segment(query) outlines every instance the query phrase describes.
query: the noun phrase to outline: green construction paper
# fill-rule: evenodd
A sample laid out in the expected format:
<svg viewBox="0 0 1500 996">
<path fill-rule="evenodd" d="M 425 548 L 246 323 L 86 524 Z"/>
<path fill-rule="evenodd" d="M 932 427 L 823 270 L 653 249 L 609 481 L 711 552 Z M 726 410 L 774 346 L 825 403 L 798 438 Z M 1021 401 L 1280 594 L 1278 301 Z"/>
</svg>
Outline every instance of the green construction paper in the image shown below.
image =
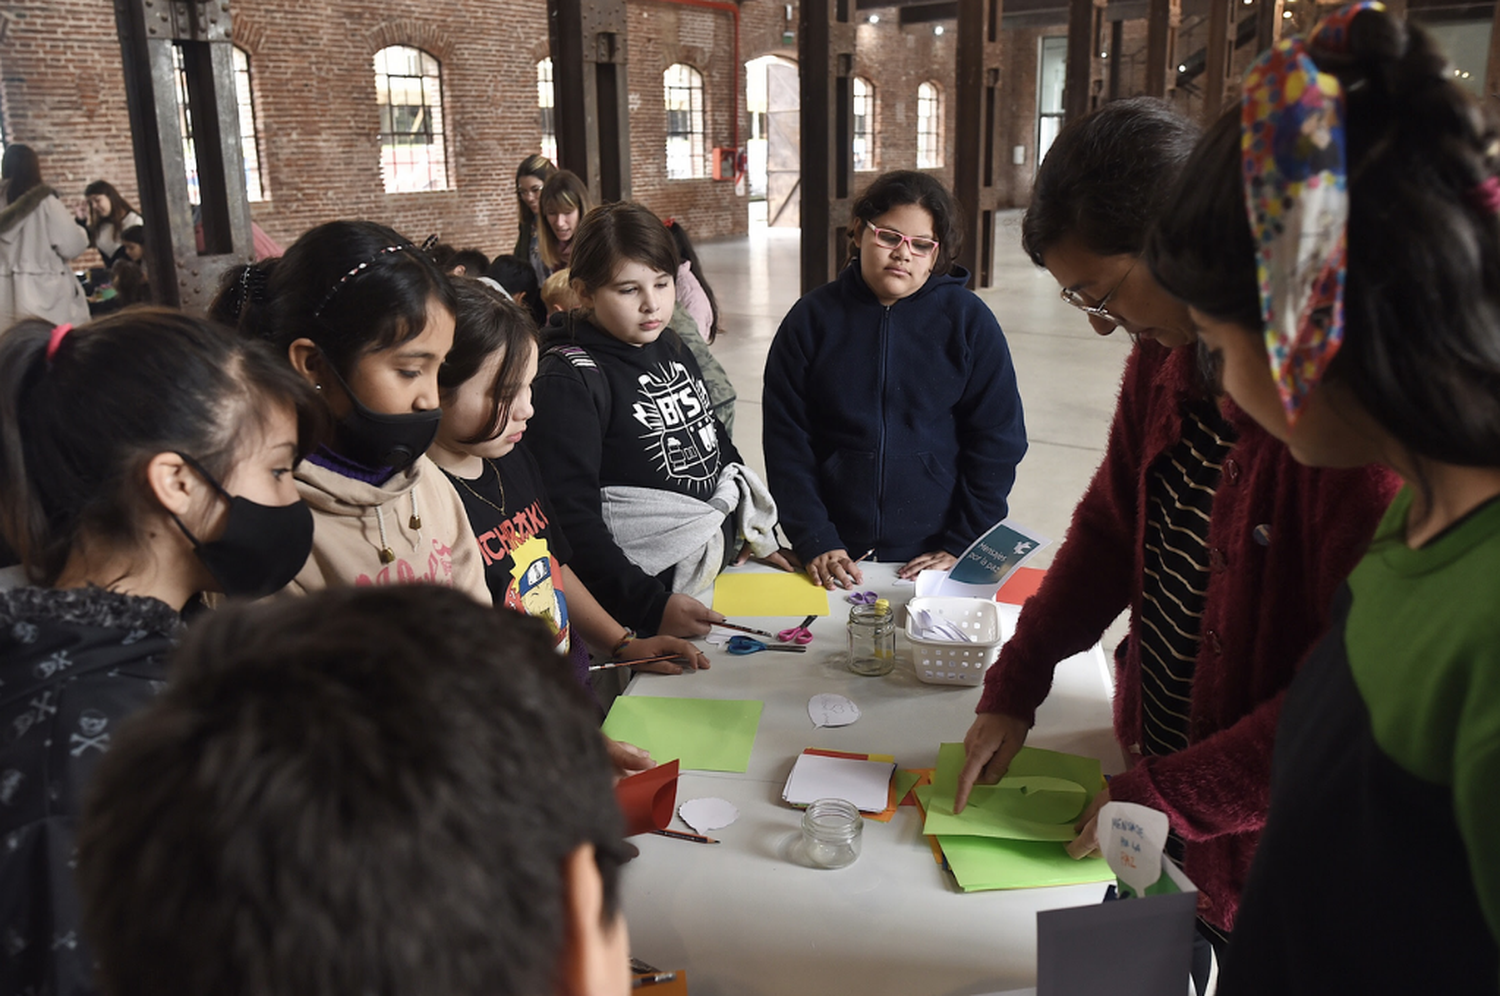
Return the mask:
<svg viewBox="0 0 1500 996">
<path fill-rule="evenodd" d="M 921 777 L 919 772 L 901 769 L 896 771 L 894 778 L 895 795 L 898 805 L 904 800 L 912 788 Z"/>
<path fill-rule="evenodd" d="M 1065 844 L 1048 841 L 1025 841 L 969 836 L 939 836 L 938 840 L 950 867 L 961 888 L 966 892 L 987 890 L 1041 887 L 1114 881 L 1114 876 L 1105 860 L 1098 856 L 1075 860 L 1066 853 Z"/>
<path fill-rule="evenodd" d="M 1071 841 L 1076 835 L 1073 828 L 1077 816 L 1103 785 L 1099 760 L 1024 746 L 1012 761 L 1006 777 L 997 786 L 975 786 L 962 816 L 953 814 L 953 801 L 964 760 L 963 744 L 947 743 L 940 745 L 938 760 L 923 830 L 925 834 L 952 836 L 978 836 L 1027 841 Z"/>
<path fill-rule="evenodd" d="M 617 697 L 603 726 L 603 732 L 614 739 L 643 748 L 660 764 L 677 758 L 682 769 L 736 772 L 744 773 L 747 769 L 763 705 L 761 701 L 749 700 L 678 698 L 631 695 Z"/>
</svg>

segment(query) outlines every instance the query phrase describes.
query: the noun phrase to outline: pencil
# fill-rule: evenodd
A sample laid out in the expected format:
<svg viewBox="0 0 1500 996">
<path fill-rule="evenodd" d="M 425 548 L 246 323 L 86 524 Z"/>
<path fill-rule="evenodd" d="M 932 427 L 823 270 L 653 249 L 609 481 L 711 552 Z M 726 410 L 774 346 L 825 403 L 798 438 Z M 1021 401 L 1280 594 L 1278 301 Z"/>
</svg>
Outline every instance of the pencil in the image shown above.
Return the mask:
<svg viewBox="0 0 1500 996">
<path fill-rule="evenodd" d="M 718 840 L 701 835 L 679 831 L 664 829 L 658 829 L 651 832 L 655 834 L 671 838 L 709 844 L 718 844 Z"/>
<path fill-rule="evenodd" d="M 875 548 L 871 548 L 858 558 L 854 563 L 858 564 L 870 557 L 875 553 Z"/>
<path fill-rule="evenodd" d="M 612 661 L 590 666 L 589 671 L 594 671 L 624 667 L 629 667 L 644 664 L 679 659 L 682 655 L 674 654 L 664 654 L 636 660 L 626 660 Z"/>
<path fill-rule="evenodd" d="M 675 981 L 677 977 L 677 972 L 659 972 L 652 974 L 635 976 L 631 988 L 640 988 L 644 986 Z"/>
<path fill-rule="evenodd" d="M 776 638 L 775 634 L 765 631 L 741 625 L 725 622 L 718 622 L 713 625 L 746 633 L 767 637 L 774 641 Z"/>
</svg>

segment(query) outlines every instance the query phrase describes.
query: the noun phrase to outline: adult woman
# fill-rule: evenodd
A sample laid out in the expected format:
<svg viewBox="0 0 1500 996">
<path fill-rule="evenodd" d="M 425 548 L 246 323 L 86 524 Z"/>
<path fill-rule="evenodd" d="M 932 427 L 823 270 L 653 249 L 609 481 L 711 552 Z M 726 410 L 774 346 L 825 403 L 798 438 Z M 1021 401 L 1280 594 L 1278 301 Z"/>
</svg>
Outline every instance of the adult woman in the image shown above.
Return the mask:
<svg viewBox="0 0 1500 996">
<path fill-rule="evenodd" d="M 106 267 L 111 265 L 119 256 L 124 244 L 123 233 L 130 228 L 143 225 L 142 217 L 131 207 L 110 183 L 100 180 L 90 184 L 84 189 L 88 215 L 88 228 L 92 244 L 96 247 Z"/>
<path fill-rule="evenodd" d="M 90 954 L 78 939 L 80 913 L 72 885 L 73 841 L 84 790 L 123 720 L 150 701 L 169 675 L 163 657 L 179 635 L 182 607 L 201 591 L 258 597 L 280 589 L 306 560 L 312 537 L 311 515 L 298 498 L 292 477 L 313 409 L 312 391 L 258 344 L 243 342 L 217 325 L 162 309 L 141 309 L 73 329 L 35 320 L 16 325 L 0 340 L 0 527 L 33 585 L 0 592 L 0 812 L 0 933 L 8 939 L 0 968 L 0 992 L 79 996 L 96 992 Z"/>
<path fill-rule="evenodd" d="M 522 259 L 528 259 L 537 252 L 537 234 L 540 204 L 540 194 L 545 183 L 557 170 L 551 160 L 539 154 L 534 154 L 523 159 L 517 168 L 515 176 L 515 188 L 518 216 L 518 235 L 513 255 Z"/>
<path fill-rule="evenodd" d="M 1306 39 L 1288 39 L 1262 56 L 1246 75 L 1244 105 L 1230 110 L 1200 144 L 1147 255 L 1160 280 L 1189 304 L 1228 392 L 1305 464 L 1333 467 L 1379 460 L 1407 481 L 1334 604 L 1332 626 L 1287 692 L 1276 736 L 1270 807 L 1220 985 L 1220 993 L 1494 993 L 1500 960 L 1500 876 L 1493 819 L 1500 786 L 1500 373 L 1500 180 L 1496 176 L 1497 133 L 1426 33 L 1364 3 L 1334 13 Z"/>
<path fill-rule="evenodd" d="M 547 180 L 539 195 L 539 220 L 536 252 L 531 259 L 540 286 L 550 274 L 569 265 L 574 237 L 583 216 L 589 212 L 591 203 L 588 191 L 581 178 L 570 171 L 560 170 Z"/>
<path fill-rule="evenodd" d="M 7 147 L 0 161 L 0 179 L 4 186 L 4 208 L 0 210 L 0 329 L 7 328 L 20 318 L 32 316 L 57 324 L 87 322 L 89 315 L 86 297 L 68 262 L 88 248 L 88 238 L 59 199 L 57 192 L 42 182 L 38 158 L 30 147 L 15 143 Z"/>
<path fill-rule="evenodd" d="M 1169 814 L 1174 838 L 1171 848 L 1199 889 L 1199 930 L 1219 949 L 1231 928 L 1268 801 L 1270 747 L 1282 693 L 1326 622 L 1329 599 L 1366 544 L 1395 487 L 1383 471 L 1307 469 L 1235 405 L 1217 398 L 1198 372 L 1194 328 L 1186 307 L 1162 290 L 1139 259 L 1147 233 L 1196 138 L 1196 129 L 1157 100 L 1117 101 L 1062 131 L 1040 170 L 1023 228 L 1023 245 L 1102 335 L 1120 326 L 1139 342 L 1129 358 L 1104 460 L 1076 510 L 1065 542 L 987 678 L 977 718 L 965 739 L 967 760 L 956 801 L 961 808 L 976 780 L 998 780 L 1024 742 L 1058 661 L 1093 644 L 1121 610 L 1130 609 L 1130 633 L 1116 651 L 1115 731 L 1130 766 L 1097 798 L 1146 803 Z"/>
</svg>

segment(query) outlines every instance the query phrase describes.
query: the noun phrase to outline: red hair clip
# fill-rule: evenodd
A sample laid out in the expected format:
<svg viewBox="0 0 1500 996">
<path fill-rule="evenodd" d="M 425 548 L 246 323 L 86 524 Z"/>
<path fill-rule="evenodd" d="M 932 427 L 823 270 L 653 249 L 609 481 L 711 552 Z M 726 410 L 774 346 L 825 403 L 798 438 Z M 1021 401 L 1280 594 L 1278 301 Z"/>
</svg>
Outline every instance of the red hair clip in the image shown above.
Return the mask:
<svg viewBox="0 0 1500 996">
<path fill-rule="evenodd" d="M 1490 214 L 1500 213 L 1500 177 L 1490 176 L 1472 188 L 1468 194 L 1468 199 L 1472 205 Z"/>
<path fill-rule="evenodd" d="M 49 341 L 45 354 L 46 361 L 50 364 L 53 360 L 64 338 L 73 328 L 73 324 L 59 324 L 51 330 Z"/>
</svg>

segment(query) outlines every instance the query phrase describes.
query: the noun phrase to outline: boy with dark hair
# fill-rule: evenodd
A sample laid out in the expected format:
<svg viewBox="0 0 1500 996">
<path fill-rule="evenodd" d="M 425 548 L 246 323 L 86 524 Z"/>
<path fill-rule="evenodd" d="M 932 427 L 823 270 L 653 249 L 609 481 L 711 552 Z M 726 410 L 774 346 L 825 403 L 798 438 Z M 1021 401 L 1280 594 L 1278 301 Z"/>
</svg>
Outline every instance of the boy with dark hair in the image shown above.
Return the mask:
<svg viewBox="0 0 1500 996">
<path fill-rule="evenodd" d="M 174 683 L 121 736 L 99 767 L 80 838 L 79 869 L 86 930 L 98 957 L 101 987 L 110 996 L 445 994 L 451 996 L 627 993 L 627 931 L 617 905 L 618 867 L 626 854 L 604 744 L 581 692 L 557 664 L 545 627 L 518 614 L 494 612 L 445 587 L 415 585 L 332 589 L 301 599 L 229 607 L 202 619 L 174 657 Z"/>
<path fill-rule="evenodd" d="M 539 327 L 546 324 L 547 312 L 541 298 L 539 283 L 530 262 L 517 256 L 501 255 L 493 260 L 484 275 L 500 284 L 511 297 L 529 311 Z"/>
</svg>

